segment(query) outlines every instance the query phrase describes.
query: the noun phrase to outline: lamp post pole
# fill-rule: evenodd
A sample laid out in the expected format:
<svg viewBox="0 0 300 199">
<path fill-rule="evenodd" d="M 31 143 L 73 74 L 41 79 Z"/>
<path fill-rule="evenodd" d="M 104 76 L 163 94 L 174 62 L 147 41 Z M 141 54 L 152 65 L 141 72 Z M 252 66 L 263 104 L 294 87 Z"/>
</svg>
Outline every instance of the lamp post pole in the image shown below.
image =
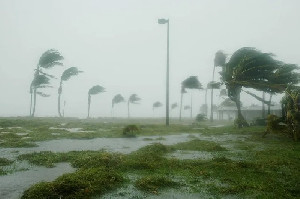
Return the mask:
<svg viewBox="0 0 300 199">
<path fill-rule="evenodd" d="M 167 61 L 166 78 L 166 126 L 169 126 L 169 19 L 158 19 L 158 23 L 161 24 L 167 24 Z"/>
</svg>

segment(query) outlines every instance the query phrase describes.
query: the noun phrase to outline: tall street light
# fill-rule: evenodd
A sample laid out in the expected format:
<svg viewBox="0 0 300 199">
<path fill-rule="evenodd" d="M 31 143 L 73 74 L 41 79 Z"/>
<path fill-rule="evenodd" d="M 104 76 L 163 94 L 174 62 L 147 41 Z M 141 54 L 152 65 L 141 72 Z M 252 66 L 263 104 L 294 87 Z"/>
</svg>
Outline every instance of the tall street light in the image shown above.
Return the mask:
<svg viewBox="0 0 300 199">
<path fill-rule="evenodd" d="M 169 126 L 169 19 L 158 19 L 158 24 L 167 24 L 167 62 L 166 79 L 166 126 Z"/>
</svg>

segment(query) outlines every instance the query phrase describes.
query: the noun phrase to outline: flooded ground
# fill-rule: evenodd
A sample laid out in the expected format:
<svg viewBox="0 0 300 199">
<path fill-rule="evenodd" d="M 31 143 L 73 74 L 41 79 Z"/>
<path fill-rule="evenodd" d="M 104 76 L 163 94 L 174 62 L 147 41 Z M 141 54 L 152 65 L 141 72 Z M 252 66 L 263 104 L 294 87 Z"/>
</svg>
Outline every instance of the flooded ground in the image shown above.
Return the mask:
<svg viewBox="0 0 300 199">
<path fill-rule="evenodd" d="M 30 170 L 17 172 L 4 176 L 0 176 L 0 198 L 7 199 L 19 199 L 24 191 L 30 187 L 32 185 L 38 182 L 45 181 L 52 181 L 63 174 L 75 171 L 75 169 L 71 167 L 68 163 L 58 163 L 55 168 L 36 167 L 36 166 L 28 168 Z"/>
<path fill-rule="evenodd" d="M 61 152 L 94 150 L 95 151 L 103 149 L 112 152 L 129 153 L 147 145 L 154 143 L 161 143 L 165 145 L 172 145 L 181 142 L 186 142 L 195 139 L 207 140 L 222 143 L 230 141 L 244 141 L 247 136 L 241 135 L 235 135 L 225 134 L 217 137 L 204 135 L 200 133 L 194 134 L 182 133 L 184 134 L 160 136 L 142 136 L 134 138 L 98 138 L 85 140 L 67 139 L 55 140 L 40 142 L 35 142 L 39 147 L 25 148 L 1 148 L 0 151 L 1 156 L 13 160 L 19 155 L 28 153 L 46 151 Z M 31 185 L 41 181 L 49 181 L 53 180 L 64 173 L 75 171 L 69 164 L 59 164 L 54 168 L 34 167 L 17 161 L 14 165 L 16 172 L 5 176 L 0 176 L 0 198 L 18 198 L 23 191 L 27 189 Z M 106 198 L 124 198 L 124 194 L 128 197 L 133 194 L 138 198 L 161 198 L 163 195 L 163 198 L 202 198 L 204 193 L 190 194 L 175 190 L 169 190 L 158 196 L 146 195 L 140 191 L 136 191 L 134 187 L 128 186 L 127 188 L 123 188 L 117 192 L 105 197 Z M 203 151 L 194 151 L 178 150 L 170 154 L 166 157 L 181 159 L 211 159 L 217 155 L 216 153 Z M 227 147 L 232 149 L 233 145 L 227 144 Z"/>
</svg>

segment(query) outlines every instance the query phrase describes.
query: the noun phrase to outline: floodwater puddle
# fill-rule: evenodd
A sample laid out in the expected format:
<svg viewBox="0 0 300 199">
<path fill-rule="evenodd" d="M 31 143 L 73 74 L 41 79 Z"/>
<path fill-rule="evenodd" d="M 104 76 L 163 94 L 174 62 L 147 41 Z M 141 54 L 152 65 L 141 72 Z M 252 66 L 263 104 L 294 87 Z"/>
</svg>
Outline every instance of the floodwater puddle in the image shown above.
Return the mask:
<svg viewBox="0 0 300 199">
<path fill-rule="evenodd" d="M 20 172 L 16 172 L 12 174 L 9 174 L 5 176 L 0 176 L 0 198 L 15 199 L 17 199 L 21 197 L 22 193 L 32 185 L 39 182 L 44 181 L 52 181 L 58 177 L 66 173 L 73 172 L 76 170 L 69 165 L 71 164 L 65 163 L 57 163 L 55 168 L 35 167 L 31 168 L 30 170 Z"/>
<path fill-rule="evenodd" d="M 80 133 L 87 132 L 85 133 L 91 132 L 95 132 L 93 131 L 84 131 L 83 128 L 64 128 L 50 127 L 49 130 L 63 130 L 67 131 L 71 133 Z"/>
</svg>

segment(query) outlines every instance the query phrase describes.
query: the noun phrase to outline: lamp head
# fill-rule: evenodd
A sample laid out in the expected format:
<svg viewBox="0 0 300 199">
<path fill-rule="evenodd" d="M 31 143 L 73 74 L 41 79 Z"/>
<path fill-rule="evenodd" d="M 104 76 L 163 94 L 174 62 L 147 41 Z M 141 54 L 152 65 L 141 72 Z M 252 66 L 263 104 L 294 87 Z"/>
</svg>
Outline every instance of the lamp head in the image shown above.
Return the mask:
<svg viewBox="0 0 300 199">
<path fill-rule="evenodd" d="M 162 19 L 158 19 L 158 24 L 165 24 L 169 22 L 169 20 L 161 18 Z"/>
</svg>

